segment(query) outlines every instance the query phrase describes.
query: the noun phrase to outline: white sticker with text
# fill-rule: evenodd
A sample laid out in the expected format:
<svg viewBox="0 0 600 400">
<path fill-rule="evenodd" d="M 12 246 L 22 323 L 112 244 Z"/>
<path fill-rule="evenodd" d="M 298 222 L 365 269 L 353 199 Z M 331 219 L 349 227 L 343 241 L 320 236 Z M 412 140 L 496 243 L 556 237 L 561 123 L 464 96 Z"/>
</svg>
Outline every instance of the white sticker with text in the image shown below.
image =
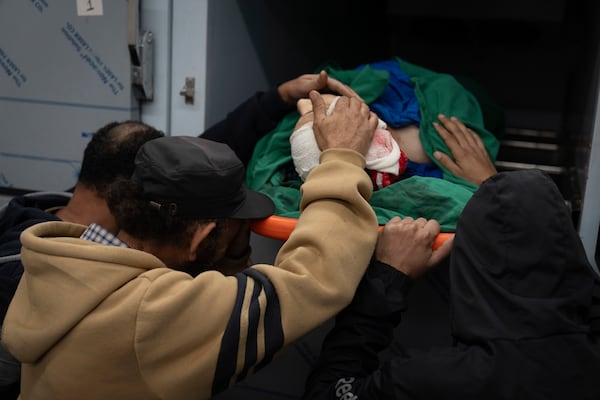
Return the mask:
<svg viewBox="0 0 600 400">
<path fill-rule="evenodd" d="M 77 16 L 103 16 L 103 0 L 77 0 Z"/>
</svg>

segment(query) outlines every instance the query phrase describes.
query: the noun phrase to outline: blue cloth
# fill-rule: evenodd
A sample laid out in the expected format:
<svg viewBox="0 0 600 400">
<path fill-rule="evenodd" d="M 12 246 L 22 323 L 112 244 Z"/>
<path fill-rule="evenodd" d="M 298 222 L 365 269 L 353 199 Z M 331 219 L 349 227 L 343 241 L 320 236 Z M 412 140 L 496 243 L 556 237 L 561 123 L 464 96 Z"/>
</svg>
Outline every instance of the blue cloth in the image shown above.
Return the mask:
<svg viewBox="0 0 600 400">
<path fill-rule="evenodd" d="M 368 64 L 372 69 L 379 70 L 384 70 L 389 72 L 389 81 L 387 86 L 383 93 L 373 102 L 369 105 L 371 109 L 375 113 L 390 126 L 396 128 L 403 127 L 409 125 L 415 125 L 419 126 L 421 120 L 419 112 L 419 104 L 408 74 L 400 70 L 399 63 L 395 60 L 387 60 Z M 363 69 L 367 64 L 357 67 L 357 70 Z"/>
<path fill-rule="evenodd" d="M 418 176 L 438 178 L 443 179 L 443 174 L 442 170 L 433 163 L 418 163 L 408 160 L 406 171 L 402 174 L 401 179 L 404 179 L 413 176 Z"/>
<path fill-rule="evenodd" d="M 419 104 L 412 85 L 410 81 L 410 76 L 400 69 L 399 64 L 396 60 L 387 60 L 368 64 L 372 69 L 388 71 L 390 75 L 388 85 L 382 94 L 374 101 L 369 105 L 371 109 L 375 113 L 390 126 L 396 128 L 403 127 L 409 125 L 415 125 L 419 126 L 421 120 L 419 112 Z M 403 179 L 413 176 L 423 176 L 428 177 L 443 178 L 443 173 L 435 164 L 431 163 L 421 164 L 409 160 L 407 166 L 406 170 L 400 178 Z M 357 70 L 364 68 L 367 64 L 357 67 Z"/>
</svg>

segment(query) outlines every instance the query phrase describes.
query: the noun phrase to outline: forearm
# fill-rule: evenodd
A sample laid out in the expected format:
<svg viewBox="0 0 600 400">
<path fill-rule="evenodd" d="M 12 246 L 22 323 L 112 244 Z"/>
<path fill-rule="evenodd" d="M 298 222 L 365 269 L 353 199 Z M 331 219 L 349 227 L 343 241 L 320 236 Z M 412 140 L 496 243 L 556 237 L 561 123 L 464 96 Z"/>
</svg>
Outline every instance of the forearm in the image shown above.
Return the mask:
<svg viewBox="0 0 600 400">
<path fill-rule="evenodd" d="M 259 139 L 276 127 L 279 122 L 288 112 L 293 111 L 294 107 L 284 103 L 275 89 L 267 92 L 258 92 L 241 104 L 224 119 L 206 130 L 201 137 L 229 145 L 244 164 L 247 165 L 252 155 L 255 146 Z"/>
<path fill-rule="evenodd" d="M 340 392 L 350 392 L 362 399 L 371 398 L 366 394 L 378 391 L 371 375 L 379 366 L 378 354 L 390 344 L 393 337 L 395 327 L 400 321 L 401 312 L 405 310 L 405 298 L 412 282 L 407 276 L 385 264 L 374 262 L 369 268 L 362 281 L 351 304 L 336 317 L 335 326 L 325 339 L 317 365 L 307 380 L 305 399 L 336 399 L 340 397 Z"/>
<path fill-rule="evenodd" d="M 377 219 L 368 201 L 373 189 L 364 169 L 364 157 L 352 151 L 335 149 L 324 152 L 319 166 L 314 169 L 302 188 L 301 214 L 296 227 L 277 255 L 274 269 L 267 266 L 256 266 L 273 281 L 279 295 L 282 309 L 282 320 L 287 342 L 295 339 L 329 319 L 349 303 L 373 252 L 377 236 Z"/>
</svg>

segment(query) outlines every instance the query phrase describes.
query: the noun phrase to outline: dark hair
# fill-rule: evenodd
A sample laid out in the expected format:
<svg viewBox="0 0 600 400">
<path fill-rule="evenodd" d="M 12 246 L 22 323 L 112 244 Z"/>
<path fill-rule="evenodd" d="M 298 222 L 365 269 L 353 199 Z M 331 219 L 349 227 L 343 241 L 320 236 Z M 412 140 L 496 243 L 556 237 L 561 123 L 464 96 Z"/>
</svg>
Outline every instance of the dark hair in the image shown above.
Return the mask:
<svg viewBox="0 0 600 400">
<path fill-rule="evenodd" d="M 214 220 L 202 220 L 174 217 L 159 211 L 158 207 L 153 206 L 150 201 L 144 198 L 143 188 L 141 184 L 122 177 L 111 184 L 106 190 L 106 199 L 110 210 L 120 228 L 136 238 L 164 244 L 189 245 L 193 231 L 198 224 L 207 223 Z"/>
<path fill-rule="evenodd" d="M 135 157 L 139 148 L 148 141 L 164 136 L 164 133 L 150 126 L 138 121 L 125 121 L 123 122 L 112 122 L 99 129 L 93 136 L 85 149 L 78 181 L 95 189 L 101 197 L 105 197 L 106 188 L 112 182 L 121 177 L 129 178 L 133 174 Z"/>
</svg>

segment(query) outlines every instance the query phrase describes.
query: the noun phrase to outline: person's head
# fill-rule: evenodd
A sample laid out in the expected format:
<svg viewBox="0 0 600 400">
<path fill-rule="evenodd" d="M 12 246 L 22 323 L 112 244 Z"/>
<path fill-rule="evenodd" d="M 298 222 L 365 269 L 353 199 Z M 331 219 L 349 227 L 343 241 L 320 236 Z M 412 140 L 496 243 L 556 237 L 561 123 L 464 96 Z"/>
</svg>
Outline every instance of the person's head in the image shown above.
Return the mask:
<svg viewBox="0 0 600 400">
<path fill-rule="evenodd" d="M 112 122 L 100 128 L 92 137 L 84 151 L 78 182 L 86 187 L 95 191 L 102 199 L 108 185 L 119 178 L 129 178 L 133 172 L 135 156 L 141 145 L 150 140 L 165 136 L 163 132 L 141 122 L 133 121 L 126 121 L 122 122 Z"/>
<path fill-rule="evenodd" d="M 512 339 L 524 339 L 541 335 L 549 336 L 561 333 L 582 333 L 588 330 L 586 316 L 591 299 L 592 270 L 564 199 L 554 181 L 539 169 L 498 173 L 485 181 L 466 205 L 458 220 L 450 264 L 451 300 L 454 334 L 461 339 L 472 341 L 481 338 Z"/>
<path fill-rule="evenodd" d="M 141 243 L 171 267 L 182 269 L 195 262 L 207 264 L 220 256 L 217 252 L 222 241 L 228 240 L 229 225 L 235 225 L 237 220 L 242 220 L 266 218 L 274 212 L 274 203 L 266 196 L 248 189 L 244 186 L 245 172 L 243 164 L 227 145 L 200 138 L 183 136 L 162 137 L 141 146 L 135 160 L 135 169 L 130 180 L 123 179 L 110 186 L 107 197 L 108 205 L 124 235 L 132 242 Z"/>
<path fill-rule="evenodd" d="M 372 180 L 375 191 L 394 182 L 405 172 L 407 165 L 407 154 L 399 145 L 397 140 L 392 134 L 383 120 L 379 119 L 378 126 L 374 133 L 371 145 L 365 157 L 366 161 L 366 169 Z M 300 99 L 297 103 L 297 110 L 301 114 L 290 137 L 291 154 L 295 169 L 300 178 L 304 181 L 312 169 L 319 164 L 320 150 L 316 142 L 312 126 L 314 117 L 311 99 Z M 327 113 L 331 112 L 339 97 L 325 93 L 322 97 L 328 109 Z"/>
<path fill-rule="evenodd" d="M 118 232 L 118 226 L 106 203 L 106 190 L 109 184 L 120 178 L 129 178 L 133 172 L 135 155 L 142 144 L 148 141 L 165 136 L 163 133 L 143 123 L 134 121 L 125 121 L 123 122 L 111 122 L 102 127 L 95 133 L 84 151 L 81 169 L 76 185 L 71 190 L 73 194 L 66 206 L 56 211 L 55 215 L 63 221 L 85 225 L 97 223 L 113 233 Z"/>
</svg>

